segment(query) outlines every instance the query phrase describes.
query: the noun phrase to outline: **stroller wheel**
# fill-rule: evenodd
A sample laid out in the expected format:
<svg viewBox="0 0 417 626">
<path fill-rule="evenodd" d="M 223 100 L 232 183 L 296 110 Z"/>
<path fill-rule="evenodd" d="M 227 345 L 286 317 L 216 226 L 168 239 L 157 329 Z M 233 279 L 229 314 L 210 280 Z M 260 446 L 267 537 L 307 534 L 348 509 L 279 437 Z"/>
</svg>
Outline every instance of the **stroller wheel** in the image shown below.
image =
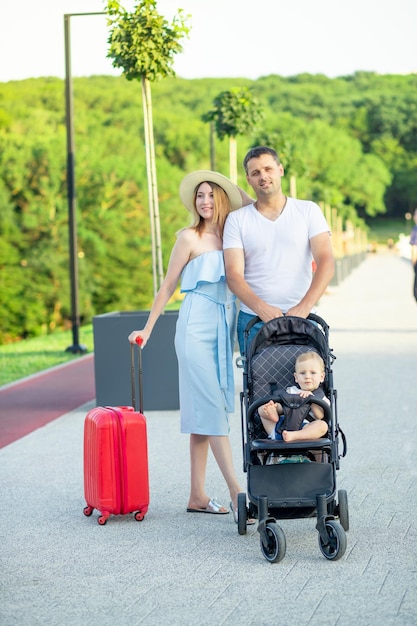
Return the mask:
<svg viewBox="0 0 417 626">
<path fill-rule="evenodd" d="M 328 535 L 328 540 L 326 544 L 319 533 L 319 546 L 323 555 L 326 559 L 335 561 L 341 558 L 344 554 L 346 550 L 347 542 L 345 531 L 339 523 L 333 520 L 328 520 L 325 524 L 326 531 Z"/>
<path fill-rule="evenodd" d="M 246 493 L 239 493 L 237 502 L 238 516 L 238 531 L 239 535 L 245 535 L 247 531 L 247 516 L 246 497 Z"/>
<path fill-rule="evenodd" d="M 338 490 L 338 502 L 337 511 L 340 523 L 345 531 L 349 531 L 349 520 L 348 499 L 346 490 Z"/>
<path fill-rule="evenodd" d="M 266 526 L 260 537 L 260 542 L 261 550 L 265 559 L 271 563 L 275 563 L 280 561 L 284 558 L 286 550 L 286 540 L 284 532 L 276 522 L 269 522 Z"/>
</svg>

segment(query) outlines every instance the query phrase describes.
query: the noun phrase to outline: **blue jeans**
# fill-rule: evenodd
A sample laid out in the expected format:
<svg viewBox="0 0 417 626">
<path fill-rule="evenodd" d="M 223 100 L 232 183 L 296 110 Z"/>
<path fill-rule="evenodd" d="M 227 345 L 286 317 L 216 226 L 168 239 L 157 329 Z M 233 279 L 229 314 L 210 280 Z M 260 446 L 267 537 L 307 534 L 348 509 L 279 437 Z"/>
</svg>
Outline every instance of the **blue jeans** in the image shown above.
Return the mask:
<svg viewBox="0 0 417 626">
<path fill-rule="evenodd" d="M 245 347 L 244 332 L 248 323 L 252 319 L 258 316 L 240 311 L 239 312 L 237 323 L 237 334 L 240 351 L 242 357 L 245 353 Z M 258 331 L 262 327 L 264 323 L 260 321 L 253 326 L 250 330 L 248 338 L 246 345 L 248 346 L 250 342 Z"/>
</svg>

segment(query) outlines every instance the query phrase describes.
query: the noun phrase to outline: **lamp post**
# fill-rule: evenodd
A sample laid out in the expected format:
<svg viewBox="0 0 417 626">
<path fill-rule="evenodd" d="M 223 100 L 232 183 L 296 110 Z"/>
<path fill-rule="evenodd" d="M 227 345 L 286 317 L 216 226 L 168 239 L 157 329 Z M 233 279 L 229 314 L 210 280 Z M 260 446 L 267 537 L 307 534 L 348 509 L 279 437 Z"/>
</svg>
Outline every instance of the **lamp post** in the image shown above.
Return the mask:
<svg viewBox="0 0 417 626">
<path fill-rule="evenodd" d="M 79 330 L 80 324 L 78 294 L 78 267 L 77 244 L 76 201 L 75 176 L 75 154 L 73 120 L 73 99 L 72 86 L 71 63 L 70 22 L 70 17 L 79 16 L 105 15 L 104 11 L 93 13 L 80 13 L 64 14 L 65 52 L 65 87 L 66 109 L 67 153 L 67 178 L 68 200 L 69 241 L 70 261 L 71 308 L 72 332 L 72 345 L 66 349 L 67 352 L 78 353 L 83 353 L 87 351 L 85 346 L 79 344 Z"/>
</svg>

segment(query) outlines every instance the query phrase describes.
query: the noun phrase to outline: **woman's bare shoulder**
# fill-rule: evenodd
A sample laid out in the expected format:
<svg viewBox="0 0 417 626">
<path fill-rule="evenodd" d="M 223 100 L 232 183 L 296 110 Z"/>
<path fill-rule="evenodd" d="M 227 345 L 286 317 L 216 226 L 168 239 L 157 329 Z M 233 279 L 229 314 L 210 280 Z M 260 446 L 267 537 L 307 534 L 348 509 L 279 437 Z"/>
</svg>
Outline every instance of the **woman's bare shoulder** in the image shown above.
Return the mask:
<svg viewBox="0 0 417 626">
<path fill-rule="evenodd" d="M 190 227 L 185 227 L 176 233 L 177 239 L 188 240 L 193 240 L 197 238 L 198 238 L 197 234 L 194 228 Z"/>
</svg>

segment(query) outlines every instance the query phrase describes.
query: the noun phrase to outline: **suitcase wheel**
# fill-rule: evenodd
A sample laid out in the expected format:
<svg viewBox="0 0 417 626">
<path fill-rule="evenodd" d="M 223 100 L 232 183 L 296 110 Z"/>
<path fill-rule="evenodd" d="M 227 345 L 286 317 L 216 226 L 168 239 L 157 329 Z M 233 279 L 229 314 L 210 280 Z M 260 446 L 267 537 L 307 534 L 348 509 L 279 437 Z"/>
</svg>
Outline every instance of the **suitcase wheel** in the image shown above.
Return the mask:
<svg viewBox="0 0 417 626">
<path fill-rule="evenodd" d="M 109 517 L 109 515 L 102 515 L 98 517 L 97 521 L 99 525 L 105 525 Z"/>
<path fill-rule="evenodd" d="M 144 519 L 145 515 L 145 514 L 140 511 L 139 511 L 135 513 L 134 517 L 136 521 L 142 521 Z"/>
<path fill-rule="evenodd" d="M 87 506 L 83 509 L 84 516 L 91 516 L 93 511 L 93 507 Z"/>
</svg>

